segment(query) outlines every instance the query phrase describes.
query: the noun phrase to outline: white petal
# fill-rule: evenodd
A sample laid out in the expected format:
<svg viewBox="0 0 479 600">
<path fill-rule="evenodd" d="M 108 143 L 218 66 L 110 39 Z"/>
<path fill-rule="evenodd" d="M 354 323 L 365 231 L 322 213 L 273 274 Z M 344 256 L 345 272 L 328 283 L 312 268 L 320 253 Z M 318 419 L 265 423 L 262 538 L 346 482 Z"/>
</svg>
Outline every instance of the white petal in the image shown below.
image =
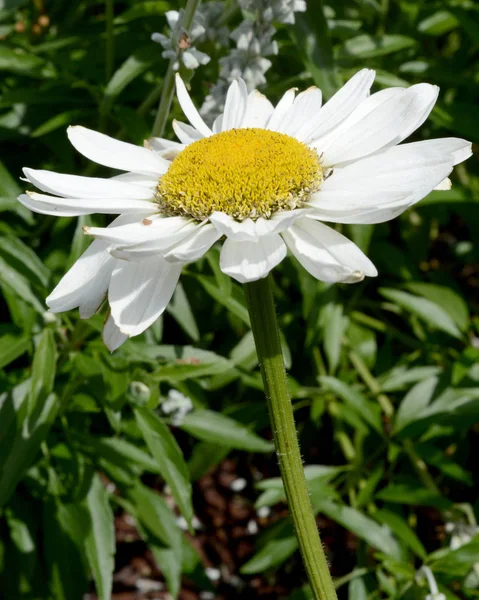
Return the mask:
<svg viewBox="0 0 479 600">
<path fill-rule="evenodd" d="M 275 131 L 279 130 L 282 122 L 289 110 L 293 104 L 296 92 L 296 88 L 292 88 L 286 92 L 276 106 L 267 125 L 267 129 Z"/>
<path fill-rule="evenodd" d="M 320 140 L 314 144 L 323 155 L 322 162 L 326 167 L 353 160 L 369 155 L 387 146 L 399 143 L 421 123 L 430 111 L 436 99 L 438 88 L 426 84 L 422 84 L 402 90 L 390 97 L 345 131 L 327 147 Z"/>
<path fill-rule="evenodd" d="M 392 220 L 401 214 L 410 207 L 409 196 L 407 200 L 403 200 L 396 204 L 382 205 L 372 208 L 368 206 L 361 208 L 357 208 L 345 210 L 323 209 L 319 210 L 307 215 L 308 218 L 334 223 L 353 224 L 376 224 Z"/>
<path fill-rule="evenodd" d="M 282 261 L 286 255 L 287 251 L 285 244 L 279 235 L 272 235 L 260 238 L 256 241 L 245 241 L 241 242 L 227 238 L 224 243 L 221 251 L 220 260 L 220 267 L 223 272 L 241 283 L 253 281 L 266 277 L 270 271 Z"/>
<path fill-rule="evenodd" d="M 443 155 L 451 156 L 454 166 L 468 159 L 472 154 L 472 145 L 469 141 L 459 138 L 454 138 L 443 138 L 428 140 L 407 144 L 408 148 L 412 150 L 420 150 L 435 151 Z"/>
<path fill-rule="evenodd" d="M 122 333 L 131 336 L 139 335 L 157 319 L 164 311 L 171 298 L 177 284 L 181 271 L 182 263 L 169 263 L 160 257 L 138 263 L 133 263 L 122 261 L 118 261 L 111 278 L 108 294 L 112 317 Z"/>
<path fill-rule="evenodd" d="M 222 123 L 222 131 L 241 127 L 242 122 L 245 114 L 247 101 L 248 96 L 246 86 L 243 80 L 239 79 L 232 82 L 227 93 Z"/>
<path fill-rule="evenodd" d="M 435 190 L 442 191 L 446 191 L 451 189 L 452 187 L 452 183 L 450 179 L 446 178 L 433 189 Z"/>
<path fill-rule="evenodd" d="M 116 175 L 110 178 L 111 180 L 124 182 L 127 183 L 131 183 L 135 185 L 146 187 L 150 189 L 154 189 L 158 183 L 158 177 L 152 177 L 152 176 L 135 173 L 121 173 L 123 174 Z"/>
<path fill-rule="evenodd" d="M 73 146 L 84 156 L 97 163 L 111 168 L 143 174 L 158 175 L 165 173 L 169 166 L 168 162 L 160 157 L 155 153 L 145 148 L 117 140 L 98 132 L 79 126 L 70 126 L 67 131 L 68 136 Z"/>
<path fill-rule="evenodd" d="M 177 244 L 174 245 L 164 256 L 166 260 L 170 261 L 191 262 L 197 260 L 203 256 L 222 235 L 211 223 L 197 228 L 194 232 Z"/>
<path fill-rule="evenodd" d="M 293 106 L 289 110 L 278 129 L 281 132 L 296 137 L 298 133 L 304 125 L 308 125 L 312 119 L 318 114 L 321 108 L 322 98 L 322 91 L 315 87 L 311 87 L 301 93 L 295 98 Z"/>
<path fill-rule="evenodd" d="M 288 229 L 294 221 L 295 221 L 299 218 L 303 217 L 308 213 L 308 209 L 297 209 L 275 213 L 268 219 L 258 218 L 255 223 L 255 232 L 257 237 L 279 233 Z"/>
<path fill-rule="evenodd" d="M 215 119 L 213 123 L 212 130 L 213 133 L 218 133 L 222 131 L 223 115 L 224 114 L 219 114 Z"/>
<path fill-rule="evenodd" d="M 405 88 L 396 87 L 392 87 L 380 91 L 365 98 L 352 112 L 349 116 L 336 126 L 313 141 L 309 142 L 309 145 L 316 148 L 327 148 L 346 131 L 359 122 L 372 111 L 377 109 L 382 104 L 394 96 L 404 93 Z"/>
<path fill-rule="evenodd" d="M 120 214 L 133 213 L 141 215 L 147 214 L 155 209 L 155 204 L 147 200 L 99 198 L 62 198 L 50 196 L 33 192 L 30 192 L 26 195 L 21 195 L 18 199 L 24 206 L 42 214 L 49 214 L 57 216 L 75 216 L 99 213 L 102 214 Z"/>
<path fill-rule="evenodd" d="M 256 90 L 254 90 L 248 95 L 246 111 L 241 126 L 243 128 L 255 128 L 253 127 L 262 128 L 266 128 L 268 122 L 274 110 L 272 103 L 262 94 Z"/>
<path fill-rule="evenodd" d="M 80 306 L 80 318 L 88 318 L 94 314 L 103 300 L 106 294 L 111 274 L 113 270 L 115 261 L 108 252 L 106 243 L 95 240 L 64 276 L 56 287 L 46 299 L 46 303 L 52 312 L 63 312 Z"/>
<path fill-rule="evenodd" d="M 171 11 L 166 11 L 165 14 L 168 24 L 171 29 L 174 29 L 177 22 L 178 22 L 179 16 L 179 12 L 175 10 L 169 10 Z"/>
<path fill-rule="evenodd" d="M 210 215 L 209 220 L 221 234 L 236 240 L 239 241 L 255 240 L 257 237 L 255 224 L 252 219 L 248 218 L 240 222 L 225 213 L 219 211 L 215 211 Z"/>
<path fill-rule="evenodd" d="M 192 70 L 196 69 L 199 65 L 200 64 L 198 60 L 194 55 L 192 52 L 186 51 L 182 53 L 182 59 L 184 64 L 186 68 Z"/>
<path fill-rule="evenodd" d="M 184 144 L 162 138 L 156 137 L 151 137 L 146 141 L 147 147 L 154 151 L 161 153 L 170 150 L 175 150 L 179 151 L 183 150 L 185 146 Z"/>
<path fill-rule="evenodd" d="M 121 246 L 138 245 L 150 241 L 160 240 L 167 237 L 183 228 L 190 221 L 182 217 L 165 217 L 157 215 L 151 215 L 146 218 L 124 225 L 106 228 L 96 227 L 85 227 L 84 232 L 88 235 L 92 235 L 99 239 L 102 239 L 116 245 Z"/>
<path fill-rule="evenodd" d="M 297 132 L 296 137 L 305 141 L 312 141 L 323 135 L 335 127 L 350 115 L 355 108 L 369 95 L 369 91 L 375 76 L 375 71 L 364 69 L 354 75 L 319 111 L 315 118 L 310 123 L 306 124 Z"/>
<path fill-rule="evenodd" d="M 400 191 L 387 189 L 383 190 L 359 191 L 347 190 L 318 191 L 307 205 L 313 209 L 309 216 L 317 220 L 339 223 L 377 223 L 392 219 L 409 207 L 410 190 Z M 398 206 L 403 207 L 398 212 Z"/>
<path fill-rule="evenodd" d="M 88 318 L 94 314 L 105 297 L 113 269 L 116 262 L 108 252 L 108 244 L 102 241 L 95 240 L 62 278 L 56 287 L 45 301 L 52 312 L 62 312 L 79 307 L 81 318 Z M 131 215 L 123 215 L 116 218 L 109 227 L 126 224 L 132 219 Z"/>
<path fill-rule="evenodd" d="M 312 194 L 307 206 L 313 210 L 313 214 L 317 215 L 319 211 L 325 210 L 340 211 L 345 211 L 364 208 L 373 208 L 379 206 L 398 202 L 405 199 L 409 196 L 410 192 L 405 182 L 403 191 L 388 188 L 380 189 L 355 189 L 352 184 L 344 189 L 322 189 Z"/>
<path fill-rule="evenodd" d="M 176 73 L 176 87 L 178 100 L 183 111 L 183 112 L 192 126 L 206 137 L 212 135 L 212 132 L 206 124 L 195 107 L 190 97 L 185 85 L 180 76 Z"/>
<path fill-rule="evenodd" d="M 115 323 L 110 313 L 103 327 L 102 337 L 103 341 L 109 350 L 112 352 L 122 345 L 128 338 L 128 335 L 122 333 Z"/>
<path fill-rule="evenodd" d="M 180 122 L 174 119 L 172 125 L 176 135 L 185 146 L 203 138 L 205 136 L 190 125 Z"/>
<path fill-rule="evenodd" d="M 416 114 L 416 118 L 411 120 L 410 122 L 399 135 L 399 143 L 407 138 L 426 121 L 432 110 L 437 100 L 439 92 L 440 91 L 438 86 L 422 83 L 410 87 L 408 90 L 414 89 L 416 94 L 415 108 Z"/>
<path fill-rule="evenodd" d="M 111 250 L 112 255 L 123 260 L 138 262 L 144 259 L 159 255 L 163 256 L 177 244 L 187 237 L 195 232 L 200 226 L 194 221 L 187 221 L 186 219 L 181 223 L 173 224 L 167 229 L 165 229 L 151 238 L 147 238 L 142 242 L 135 244 L 127 243 L 125 244 L 117 243 L 116 247 Z M 170 219 L 183 219 L 180 217 L 173 217 Z"/>
<path fill-rule="evenodd" d="M 308 211 L 305 209 L 297 209 L 289 211 L 283 211 L 275 213 L 268 219 L 260 217 L 255 222 L 251 219 L 246 219 L 240 222 L 225 213 L 217 211 L 212 214 L 209 219 L 220 233 L 228 237 L 237 241 L 254 241 L 263 236 L 278 233 L 285 230 L 297 219 L 306 215 Z"/>
<path fill-rule="evenodd" d="M 339 233 L 323 224 L 309 219 L 300 219 L 289 230 L 283 233 L 283 237 L 292 252 L 305 269 L 318 279 L 327 282 L 340 282 L 351 283 L 360 281 L 366 276 L 377 276 L 377 270 L 371 262 L 355 244 Z"/>
<path fill-rule="evenodd" d="M 335 168 L 332 175 L 324 182 L 320 191 L 312 195 L 312 199 L 319 198 L 322 191 L 342 191 L 346 190 L 360 192 L 389 190 L 393 192 L 408 192 L 410 196 L 408 201 L 413 202 L 422 198 L 435 188 L 439 183 L 449 175 L 453 167 L 454 157 L 454 150 L 457 146 L 454 140 L 448 145 L 447 139 L 441 141 L 442 150 L 439 149 L 438 144 L 427 141 L 401 145 L 386 149 L 371 156 L 354 162 L 343 167 Z"/>
<path fill-rule="evenodd" d="M 55 195 L 73 198 L 126 198 L 144 200 L 148 200 L 152 198 L 155 185 L 149 190 L 144 187 L 111 179 L 106 179 L 62 174 L 44 170 L 35 170 L 24 167 L 23 171 L 28 180 L 37 187 L 43 191 Z"/>
</svg>

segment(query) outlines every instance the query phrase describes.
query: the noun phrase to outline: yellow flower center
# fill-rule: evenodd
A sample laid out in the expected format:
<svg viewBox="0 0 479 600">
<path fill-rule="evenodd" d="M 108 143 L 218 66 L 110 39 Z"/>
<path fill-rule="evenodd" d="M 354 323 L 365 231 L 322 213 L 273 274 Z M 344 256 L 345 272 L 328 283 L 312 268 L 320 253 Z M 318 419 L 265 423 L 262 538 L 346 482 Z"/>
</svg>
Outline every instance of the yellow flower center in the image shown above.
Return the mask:
<svg viewBox="0 0 479 600">
<path fill-rule="evenodd" d="M 289 135 L 258 128 L 228 130 L 192 143 L 174 159 L 166 174 L 159 181 L 156 198 L 161 211 L 169 215 L 181 215 L 203 220 L 216 211 L 221 211 L 241 221 L 247 218 L 270 217 L 274 212 L 294 209 L 304 204 L 312 192 L 318 189 L 324 177 L 318 153 Z"/>
</svg>

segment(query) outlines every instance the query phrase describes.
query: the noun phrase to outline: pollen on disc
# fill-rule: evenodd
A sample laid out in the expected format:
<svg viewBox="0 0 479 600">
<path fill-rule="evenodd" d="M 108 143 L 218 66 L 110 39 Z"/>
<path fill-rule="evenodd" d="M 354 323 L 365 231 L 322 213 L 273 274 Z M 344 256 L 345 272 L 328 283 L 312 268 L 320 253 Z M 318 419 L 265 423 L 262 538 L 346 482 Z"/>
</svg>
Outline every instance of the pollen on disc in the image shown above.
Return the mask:
<svg viewBox="0 0 479 600">
<path fill-rule="evenodd" d="M 197 141 L 191 144 L 174 159 L 169 169 L 159 182 L 157 190 L 157 200 L 163 212 L 170 215 L 181 215 L 203 220 L 216 211 L 222 211 L 239 220 L 262 217 L 268 218 L 275 212 L 297 208 L 305 202 L 311 193 L 318 190 L 323 179 L 323 173 L 318 153 L 289 135 L 257 128 L 228 130 Z"/>
</svg>

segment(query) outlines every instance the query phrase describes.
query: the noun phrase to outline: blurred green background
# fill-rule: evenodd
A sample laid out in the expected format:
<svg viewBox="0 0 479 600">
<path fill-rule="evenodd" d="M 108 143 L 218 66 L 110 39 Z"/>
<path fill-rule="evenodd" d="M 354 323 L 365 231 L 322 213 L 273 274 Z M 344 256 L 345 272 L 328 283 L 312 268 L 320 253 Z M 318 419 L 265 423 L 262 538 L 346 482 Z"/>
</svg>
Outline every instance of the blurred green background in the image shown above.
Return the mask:
<svg viewBox="0 0 479 600">
<path fill-rule="evenodd" d="M 88 244 L 81 227 L 106 222 L 103 217 L 57 218 L 33 214 L 17 203 L 22 166 L 80 174 L 110 174 L 89 164 L 70 147 L 65 131 L 68 124 L 81 124 L 136 143 L 149 136 L 168 63 L 149 36 L 166 30 L 165 11 L 180 7 L 168 1 L 0 0 L 0 306 L 0 597 L 7 599 L 102 599 L 115 598 L 215 598 L 310 599 L 281 487 L 242 288 L 219 271 L 217 249 L 185 271 L 171 306 L 152 328 L 111 355 L 102 343 L 100 333 L 106 310 L 85 322 L 74 311 L 56 316 L 46 313 L 44 298 Z M 329 286 L 315 281 L 291 258 L 275 270 L 276 296 L 302 448 L 314 507 L 340 597 L 355 600 L 387 598 L 422 599 L 429 593 L 421 566 L 428 565 L 447 600 L 479 598 L 478 470 L 479 440 L 479 320 L 477 316 L 479 275 L 478 161 L 476 155 L 454 170 L 451 191 L 435 192 L 395 221 L 375 226 L 343 226 L 343 230 L 376 262 L 380 275 L 355 286 Z M 279 49 L 262 90 L 274 101 L 289 87 L 320 86 L 327 98 L 358 69 L 366 66 L 378 70 L 375 90 L 425 81 L 441 86 L 438 104 L 413 140 L 457 135 L 479 143 L 479 6 L 468 0 L 425 1 L 347 0 L 326 5 L 310 0 L 307 13 L 296 13 L 296 23 L 276 26 Z M 192 95 L 198 107 L 217 79 L 222 49 L 207 41 L 197 46 L 213 58 L 191 79 Z M 163 405 L 174 389 L 191 400 L 193 408 L 183 419 Z M 233 29 L 242 19 L 240 8 L 228 0 L 220 22 Z M 171 117 L 182 118 L 175 100 Z"/>
</svg>

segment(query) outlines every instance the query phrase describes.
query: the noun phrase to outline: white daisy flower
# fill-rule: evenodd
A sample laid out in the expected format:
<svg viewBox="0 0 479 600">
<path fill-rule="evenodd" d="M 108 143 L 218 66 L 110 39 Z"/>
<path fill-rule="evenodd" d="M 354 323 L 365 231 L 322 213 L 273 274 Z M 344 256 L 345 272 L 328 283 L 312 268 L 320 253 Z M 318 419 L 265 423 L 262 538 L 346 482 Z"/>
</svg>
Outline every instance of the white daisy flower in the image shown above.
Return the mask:
<svg viewBox="0 0 479 600">
<path fill-rule="evenodd" d="M 60 216 L 73 216 L 97 213 L 120 215 L 107 227 L 85 227 L 85 233 L 96 238 L 46 300 L 52 313 L 78 308 L 83 319 L 95 313 L 107 294 L 111 312 L 104 329 L 104 341 L 112 351 L 131 336 L 139 335 L 163 313 L 174 291 L 184 264 L 201 258 L 215 242 L 224 237 L 220 259 L 221 270 L 241 283 L 262 279 L 285 258 L 288 249 L 308 272 L 321 281 L 353 283 L 378 274 L 373 264 L 355 244 L 323 222 L 372 224 L 391 220 L 433 190 L 447 188 L 453 166 L 471 156 L 471 144 L 463 139 L 450 138 L 399 144 L 426 120 L 437 99 L 438 88 L 427 84 L 388 89 L 369 95 L 375 72 L 362 69 L 322 107 L 321 91 L 314 86 L 297 95 L 294 89 L 287 91 L 276 106 L 256 90 L 248 94 L 243 80 L 234 81 L 229 88 L 224 112 L 210 128 L 199 115 L 181 79 L 177 78 L 177 97 L 190 125 L 175 121 L 172 125 L 180 143 L 154 137 L 142 148 L 81 127 L 69 127 L 68 137 L 75 148 L 92 161 L 125 172 L 109 179 L 82 177 L 24 168 L 25 177 L 44 193 L 30 192 L 19 197 L 20 202 L 36 212 Z"/>
</svg>

